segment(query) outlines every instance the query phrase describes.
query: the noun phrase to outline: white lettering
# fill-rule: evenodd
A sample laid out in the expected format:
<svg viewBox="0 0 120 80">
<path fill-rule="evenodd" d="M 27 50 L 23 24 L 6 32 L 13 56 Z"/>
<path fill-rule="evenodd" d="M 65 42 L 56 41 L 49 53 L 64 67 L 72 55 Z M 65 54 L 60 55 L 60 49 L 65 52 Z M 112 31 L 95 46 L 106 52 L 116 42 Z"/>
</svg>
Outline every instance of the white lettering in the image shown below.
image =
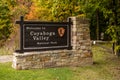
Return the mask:
<svg viewBox="0 0 120 80">
<path fill-rule="evenodd" d="M 52 44 L 57 44 L 57 42 L 49 42 Z"/>
<path fill-rule="evenodd" d="M 31 31 L 30 34 L 32 37 L 34 32 L 32 31 Z"/>
<path fill-rule="evenodd" d="M 44 32 L 46 31 L 38 32 L 30 31 L 30 35 L 33 36 L 52 36 L 56 35 L 55 32 Z"/>
<path fill-rule="evenodd" d="M 49 39 L 49 37 L 41 36 L 33 36 L 33 40 L 39 41 L 37 40 L 44 41 L 48 41 Z"/>
<path fill-rule="evenodd" d="M 49 42 L 37 42 L 38 45 L 44 45 L 49 44 Z"/>
</svg>

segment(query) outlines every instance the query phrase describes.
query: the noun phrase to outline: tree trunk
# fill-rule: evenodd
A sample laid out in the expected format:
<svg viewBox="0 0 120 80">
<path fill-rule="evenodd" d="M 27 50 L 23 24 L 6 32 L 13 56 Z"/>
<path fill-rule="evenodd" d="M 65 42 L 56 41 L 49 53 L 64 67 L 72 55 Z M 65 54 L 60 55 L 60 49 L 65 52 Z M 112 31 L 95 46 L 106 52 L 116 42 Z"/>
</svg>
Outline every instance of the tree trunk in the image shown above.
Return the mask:
<svg viewBox="0 0 120 80">
<path fill-rule="evenodd" d="M 114 26 L 116 26 L 117 28 L 118 24 L 118 12 L 117 14 L 118 8 L 118 2 L 117 4 L 118 0 L 113 0 L 113 8 L 114 20 Z M 120 44 L 120 40 L 119 35 L 117 30 L 116 33 L 117 39 L 118 37 L 116 44 L 115 42 L 116 46 L 119 46 Z M 120 54 L 120 50 L 119 48 L 116 52 L 116 53 L 119 58 Z"/>
<path fill-rule="evenodd" d="M 99 9 L 97 9 L 96 12 L 96 22 L 97 20 L 96 32 L 97 40 L 99 40 Z"/>
</svg>

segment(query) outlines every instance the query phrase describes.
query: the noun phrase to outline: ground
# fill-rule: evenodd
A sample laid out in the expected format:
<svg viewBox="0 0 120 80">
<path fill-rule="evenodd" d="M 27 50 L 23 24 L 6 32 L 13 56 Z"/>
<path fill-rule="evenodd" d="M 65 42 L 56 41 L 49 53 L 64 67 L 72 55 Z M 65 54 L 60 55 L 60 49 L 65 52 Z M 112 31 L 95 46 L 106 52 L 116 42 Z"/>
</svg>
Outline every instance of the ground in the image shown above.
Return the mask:
<svg viewBox="0 0 120 80">
<path fill-rule="evenodd" d="M 94 45 L 92 46 L 93 58 L 94 64 L 89 66 L 73 67 L 67 67 L 57 68 L 41 69 L 27 70 L 23 70 L 19 71 L 14 69 L 11 67 L 12 63 L 10 62 L 4 63 L 0 63 L 0 80 L 9 80 L 7 79 L 12 80 L 120 80 L 120 58 L 110 52 L 111 49 L 109 47 L 111 45 L 108 44 L 104 44 L 106 45 Z M 7 59 L 9 58 L 5 59 L 5 60 L 9 60 Z M 108 48 L 109 48 L 109 52 L 108 49 Z"/>
</svg>

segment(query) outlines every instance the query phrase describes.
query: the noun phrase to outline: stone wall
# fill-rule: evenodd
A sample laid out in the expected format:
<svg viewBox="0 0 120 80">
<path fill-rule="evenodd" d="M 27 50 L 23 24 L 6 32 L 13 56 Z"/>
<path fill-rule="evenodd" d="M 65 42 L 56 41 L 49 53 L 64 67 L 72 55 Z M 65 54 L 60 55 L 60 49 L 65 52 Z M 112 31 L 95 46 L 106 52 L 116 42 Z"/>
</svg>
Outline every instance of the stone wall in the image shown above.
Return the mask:
<svg viewBox="0 0 120 80">
<path fill-rule="evenodd" d="M 12 67 L 18 70 L 25 69 L 29 69 L 46 68 L 54 67 L 71 66 L 78 66 L 89 65 L 93 64 L 92 57 L 91 47 L 90 42 L 90 37 L 89 24 L 89 20 L 83 17 L 70 17 L 73 23 L 71 30 L 72 30 L 71 32 L 71 36 L 72 50 L 54 50 L 50 51 L 36 52 L 25 52 L 24 54 L 14 53 L 13 56 L 13 62 Z"/>
</svg>

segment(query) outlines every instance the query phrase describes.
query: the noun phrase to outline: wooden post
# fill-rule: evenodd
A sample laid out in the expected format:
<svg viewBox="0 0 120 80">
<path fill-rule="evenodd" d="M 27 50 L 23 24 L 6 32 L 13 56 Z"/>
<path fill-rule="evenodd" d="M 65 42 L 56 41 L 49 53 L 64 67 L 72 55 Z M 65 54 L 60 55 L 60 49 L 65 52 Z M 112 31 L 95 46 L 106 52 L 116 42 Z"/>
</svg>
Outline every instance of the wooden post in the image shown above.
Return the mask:
<svg viewBox="0 0 120 80">
<path fill-rule="evenodd" d="M 20 53 L 21 53 L 25 52 L 23 50 L 23 30 L 24 18 L 22 15 L 20 18 Z"/>
<path fill-rule="evenodd" d="M 69 26 L 68 24 L 69 28 L 69 49 L 67 50 L 71 50 L 72 49 L 71 42 L 71 24 L 72 26 L 71 18 L 68 18 Z"/>
</svg>

